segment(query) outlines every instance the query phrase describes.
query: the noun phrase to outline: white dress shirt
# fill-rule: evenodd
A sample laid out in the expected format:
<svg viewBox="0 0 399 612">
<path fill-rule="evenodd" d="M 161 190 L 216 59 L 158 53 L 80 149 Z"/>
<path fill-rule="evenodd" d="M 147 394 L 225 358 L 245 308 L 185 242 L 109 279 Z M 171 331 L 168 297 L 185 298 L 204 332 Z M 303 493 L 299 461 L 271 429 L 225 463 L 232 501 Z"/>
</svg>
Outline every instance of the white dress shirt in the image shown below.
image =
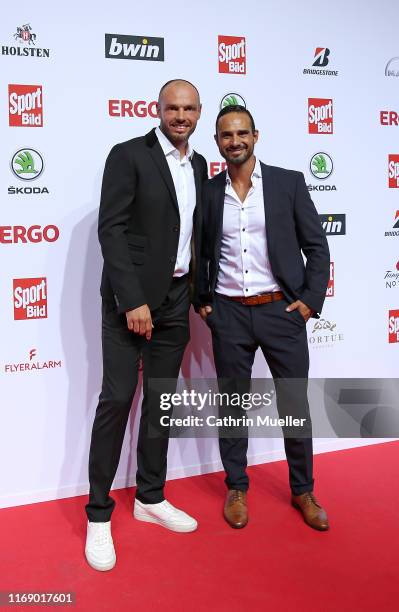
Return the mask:
<svg viewBox="0 0 399 612">
<path fill-rule="evenodd" d="M 251 178 L 252 184 L 244 201 L 240 200 L 235 191 L 227 170 L 223 218 L 223 229 L 221 245 L 220 265 L 216 288 L 216 292 L 230 296 L 242 296 L 247 297 L 267 292 L 279 291 L 280 289 L 271 271 L 267 248 L 265 213 L 261 167 L 257 158 Z"/>
<path fill-rule="evenodd" d="M 167 161 L 172 177 L 176 193 L 180 216 L 180 231 L 177 256 L 173 277 L 179 277 L 188 274 L 191 257 L 191 240 L 193 228 L 193 215 L 196 203 L 196 193 L 194 175 L 191 160 L 194 152 L 188 142 L 186 154 L 180 160 L 180 153 L 161 131 L 158 126 L 155 131 L 158 139 Z"/>
</svg>

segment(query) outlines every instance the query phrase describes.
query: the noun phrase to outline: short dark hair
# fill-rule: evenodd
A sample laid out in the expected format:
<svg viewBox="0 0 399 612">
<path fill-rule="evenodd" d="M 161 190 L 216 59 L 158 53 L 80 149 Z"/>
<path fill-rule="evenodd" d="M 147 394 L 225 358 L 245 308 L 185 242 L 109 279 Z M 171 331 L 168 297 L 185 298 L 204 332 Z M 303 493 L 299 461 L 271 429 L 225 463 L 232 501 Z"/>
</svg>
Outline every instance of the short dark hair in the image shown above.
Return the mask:
<svg viewBox="0 0 399 612">
<path fill-rule="evenodd" d="M 176 78 L 178 79 L 172 79 L 166 82 L 161 88 L 159 92 L 158 98 L 158 102 L 160 101 L 161 95 L 165 88 L 171 84 L 174 83 L 181 82 L 186 83 L 190 85 L 196 90 L 198 96 L 198 100 L 200 104 L 200 95 L 198 90 L 196 86 L 192 83 L 191 82 L 184 79 Z"/>
<path fill-rule="evenodd" d="M 232 112 L 239 113 L 245 113 L 249 116 L 251 124 L 251 128 L 253 132 L 256 131 L 255 124 L 254 120 L 252 115 L 248 109 L 241 105 L 227 105 L 220 110 L 218 114 L 216 119 L 215 130 L 217 135 L 218 122 L 220 118 L 225 115 Z"/>
</svg>

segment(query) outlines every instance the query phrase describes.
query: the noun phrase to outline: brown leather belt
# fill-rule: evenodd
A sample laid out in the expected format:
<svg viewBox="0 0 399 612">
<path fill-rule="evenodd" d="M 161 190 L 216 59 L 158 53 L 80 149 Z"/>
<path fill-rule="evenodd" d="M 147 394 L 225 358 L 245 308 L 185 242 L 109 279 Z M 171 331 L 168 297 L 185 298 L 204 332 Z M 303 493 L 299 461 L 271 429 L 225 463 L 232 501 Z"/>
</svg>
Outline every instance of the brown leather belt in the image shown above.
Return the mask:
<svg viewBox="0 0 399 612">
<path fill-rule="evenodd" d="M 247 297 L 243 296 L 229 296 L 221 294 L 224 298 L 246 305 L 250 306 L 263 304 L 278 301 L 284 299 L 284 295 L 280 290 L 275 292 L 271 292 L 259 295 L 255 295 Z"/>
</svg>

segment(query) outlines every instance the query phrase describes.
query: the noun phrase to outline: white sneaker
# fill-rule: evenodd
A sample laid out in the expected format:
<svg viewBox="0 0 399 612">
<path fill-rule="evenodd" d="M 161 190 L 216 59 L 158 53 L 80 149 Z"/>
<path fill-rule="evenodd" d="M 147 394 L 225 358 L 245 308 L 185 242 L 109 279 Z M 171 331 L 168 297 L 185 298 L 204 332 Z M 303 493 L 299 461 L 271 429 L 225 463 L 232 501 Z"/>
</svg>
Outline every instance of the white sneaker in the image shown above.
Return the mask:
<svg viewBox="0 0 399 612">
<path fill-rule="evenodd" d="M 190 532 L 196 530 L 198 526 L 197 521 L 186 513 L 178 509 L 165 500 L 163 502 L 154 504 L 144 504 L 137 499 L 135 499 L 134 512 L 134 519 L 158 524 L 166 528 L 176 532 Z"/>
<path fill-rule="evenodd" d="M 88 521 L 85 553 L 87 561 L 92 568 L 101 571 L 111 570 L 115 566 L 116 560 L 116 556 L 111 531 L 111 522 L 92 522 Z"/>
</svg>

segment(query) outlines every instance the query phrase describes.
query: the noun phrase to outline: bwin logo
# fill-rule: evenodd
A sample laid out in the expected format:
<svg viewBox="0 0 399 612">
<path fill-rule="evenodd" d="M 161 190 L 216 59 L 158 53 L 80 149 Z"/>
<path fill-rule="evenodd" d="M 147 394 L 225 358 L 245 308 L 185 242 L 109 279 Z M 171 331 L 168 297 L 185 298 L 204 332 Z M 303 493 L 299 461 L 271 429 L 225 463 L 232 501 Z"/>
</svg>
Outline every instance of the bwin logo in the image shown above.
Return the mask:
<svg viewBox="0 0 399 612">
<path fill-rule="evenodd" d="M 162 38 L 133 36 L 116 34 L 105 34 L 105 57 L 112 59 L 124 59 L 154 61 L 164 61 L 164 39 Z"/>
</svg>

